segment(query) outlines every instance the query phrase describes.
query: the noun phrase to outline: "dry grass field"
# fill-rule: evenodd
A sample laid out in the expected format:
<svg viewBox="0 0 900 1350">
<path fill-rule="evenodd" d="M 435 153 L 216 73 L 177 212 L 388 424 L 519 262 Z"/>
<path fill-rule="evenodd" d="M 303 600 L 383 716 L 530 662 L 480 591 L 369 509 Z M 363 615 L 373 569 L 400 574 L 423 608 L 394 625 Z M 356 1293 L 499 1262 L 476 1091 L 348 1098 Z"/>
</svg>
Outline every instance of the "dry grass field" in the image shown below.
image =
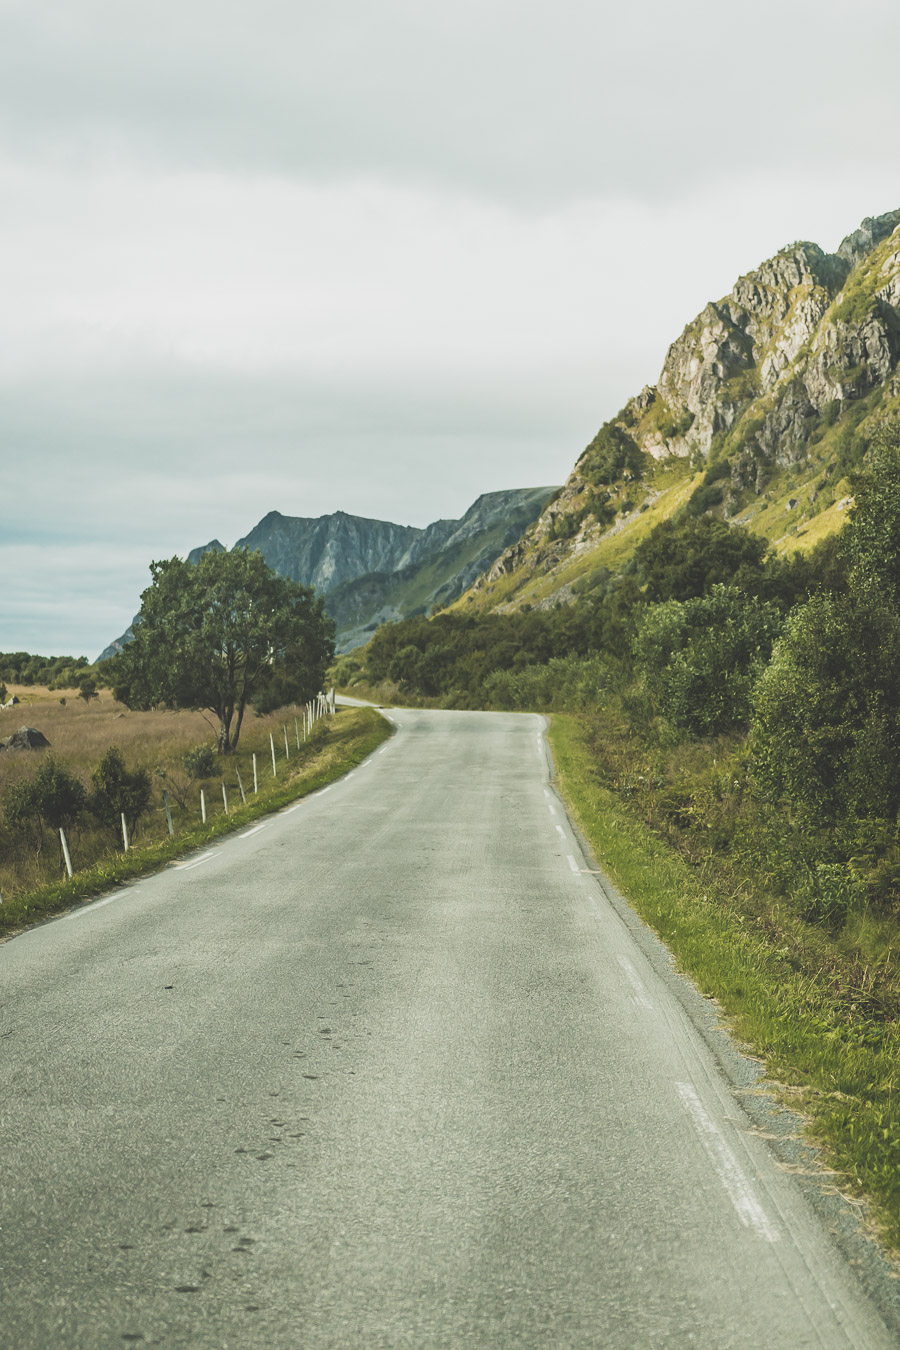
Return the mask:
<svg viewBox="0 0 900 1350">
<path fill-rule="evenodd" d="M 215 749 L 217 729 L 211 716 L 189 711 L 133 712 L 115 701 L 107 689 L 87 705 L 74 690 L 51 691 L 39 686 L 9 686 L 9 695 L 17 694 L 21 703 L 0 712 L 0 739 L 4 740 L 25 725 L 37 729 L 51 742 L 48 750 L 0 751 L 0 895 L 5 902 L 59 881 L 63 874 L 59 841 L 46 830 L 39 846 L 15 833 L 5 822 L 4 797 L 11 785 L 33 777 L 47 755 L 54 755 L 90 790 L 93 771 L 111 745 L 119 748 L 129 770 L 144 769 L 151 774 L 153 789 L 151 804 L 129 843 L 138 849 L 162 843 L 169 838 L 162 793 L 167 790 L 176 838 L 202 827 L 200 793 L 204 792 L 208 824 L 226 815 L 224 786 L 230 815 L 241 807 L 239 776 L 249 803 L 254 804 L 253 753 L 257 758 L 258 798 L 266 798 L 300 775 L 304 778 L 334 765 L 343 753 L 355 753 L 347 734 L 358 719 L 344 714 L 318 722 L 307 743 L 303 742 L 301 709 L 290 708 L 260 719 L 250 712 L 245 717 L 237 753 L 223 760 L 216 756 L 216 773 L 201 780 L 191 777 L 184 764 L 185 753 L 203 745 Z M 70 830 L 70 848 L 76 873 L 122 851 L 121 841 L 110 837 L 88 813 Z M 270 733 L 275 743 L 277 776 L 273 774 Z"/>
</svg>

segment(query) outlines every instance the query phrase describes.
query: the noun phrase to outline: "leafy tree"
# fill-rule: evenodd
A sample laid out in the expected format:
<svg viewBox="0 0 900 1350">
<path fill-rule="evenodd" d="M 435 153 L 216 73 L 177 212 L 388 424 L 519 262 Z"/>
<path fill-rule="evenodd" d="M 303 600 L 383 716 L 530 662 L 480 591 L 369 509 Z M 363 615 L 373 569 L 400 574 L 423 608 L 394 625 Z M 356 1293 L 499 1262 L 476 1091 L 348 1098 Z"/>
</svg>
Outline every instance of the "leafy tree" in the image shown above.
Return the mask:
<svg viewBox="0 0 900 1350">
<path fill-rule="evenodd" d="M 894 817 L 900 805 L 900 621 L 894 604 L 867 586 L 843 595 L 816 595 L 789 616 L 784 633 L 755 691 L 751 739 L 756 778 L 765 796 L 773 801 L 786 800 L 800 817 L 820 827 L 848 818 Z"/>
<path fill-rule="evenodd" d="M 872 819 L 895 816 L 900 805 L 900 459 L 900 419 L 884 421 L 873 437 L 863 469 L 854 477 L 855 504 L 838 545 L 848 570 L 843 591 L 817 594 L 793 612 L 755 695 L 752 742 L 758 781 L 768 798 L 786 800 L 800 816 L 817 825 L 834 824 L 845 818 Z"/>
<path fill-rule="evenodd" d="M 121 751 L 115 746 L 110 746 L 92 775 L 92 791 L 87 800 L 88 809 L 114 837 L 119 838 L 122 813 L 124 814 L 129 832 L 133 832 L 139 819 L 149 807 L 152 787 L 150 773 L 144 769 L 128 772 Z"/>
<path fill-rule="evenodd" d="M 731 526 L 714 518 L 685 516 L 661 521 L 635 551 L 634 558 L 638 576 L 645 585 L 647 599 L 651 601 L 685 600 L 702 595 L 719 583 L 755 592 L 763 577 L 767 542 L 740 526 Z"/>
<path fill-rule="evenodd" d="M 644 613 L 634 643 L 636 667 L 663 715 L 673 725 L 697 735 L 713 735 L 748 723 L 752 685 L 769 657 L 782 623 L 776 607 L 727 586 L 714 585 L 707 595 L 649 606 Z"/>
<path fill-rule="evenodd" d="M 851 480 L 855 495 L 855 502 L 842 537 L 844 548 L 856 585 L 870 584 L 887 594 L 900 598 L 900 418 L 884 421 L 874 434 L 864 466 Z"/>
<path fill-rule="evenodd" d="M 99 698 L 95 679 L 89 675 L 85 675 L 80 678 L 78 682 L 78 695 L 88 706 L 92 700 Z"/>
<path fill-rule="evenodd" d="M 208 552 L 195 564 L 176 558 L 151 564 L 152 585 L 144 592 L 133 642 L 109 661 L 114 696 L 134 709 L 146 709 L 161 705 L 208 710 L 217 718 L 219 752 L 230 753 L 236 748 L 247 705 L 263 713 L 286 703 L 307 701 L 319 691 L 334 650 L 334 624 L 311 589 L 274 573 L 258 553 L 239 548 L 228 552 Z"/>
<path fill-rule="evenodd" d="M 33 780 L 12 785 L 4 796 L 4 813 L 6 824 L 13 829 L 21 829 L 33 835 L 40 851 L 44 826 L 57 833 L 60 828 L 69 829 L 83 813 L 86 801 L 86 793 L 81 781 L 49 753 L 43 760 Z"/>
<path fill-rule="evenodd" d="M 579 460 L 578 466 L 584 476 L 592 483 L 608 485 L 616 482 L 627 473 L 639 475 L 642 469 L 643 457 L 638 445 L 630 435 L 614 422 L 608 422 L 602 427 L 586 448 Z"/>
</svg>

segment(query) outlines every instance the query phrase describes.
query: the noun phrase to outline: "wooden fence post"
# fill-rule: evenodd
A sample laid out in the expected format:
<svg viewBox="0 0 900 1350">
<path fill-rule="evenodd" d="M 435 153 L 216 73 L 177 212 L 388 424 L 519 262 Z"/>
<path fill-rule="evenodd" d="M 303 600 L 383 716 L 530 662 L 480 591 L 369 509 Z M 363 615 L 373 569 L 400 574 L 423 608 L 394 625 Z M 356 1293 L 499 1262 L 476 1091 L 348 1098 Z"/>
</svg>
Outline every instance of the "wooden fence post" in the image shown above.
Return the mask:
<svg viewBox="0 0 900 1350">
<path fill-rule="evenodd" d="M 170 837 L 174 837 L 174 831 L 170 807 L 167 791 L 163 789 L 163 800 L 165 811 L 167 826 Z"/>
<path fill-rule="evenodd" d="M 73 878 L 73 870 L 68 846 L 64 830 L 61 826 L 59 831 L 62 849 L 64 855 L 65 863 L 69 879 Z"/>
</svg>

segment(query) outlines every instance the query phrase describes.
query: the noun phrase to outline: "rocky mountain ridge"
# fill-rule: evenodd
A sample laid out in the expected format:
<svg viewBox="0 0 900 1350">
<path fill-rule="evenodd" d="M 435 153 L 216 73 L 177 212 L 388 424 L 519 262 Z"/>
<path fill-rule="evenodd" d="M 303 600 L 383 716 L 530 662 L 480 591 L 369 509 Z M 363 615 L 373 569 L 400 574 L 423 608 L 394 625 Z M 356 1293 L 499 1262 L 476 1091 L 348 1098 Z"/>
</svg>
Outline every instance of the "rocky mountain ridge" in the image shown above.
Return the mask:
<svg viewBox="0 0 900 1350">
<path fill-rule="evenodd" d="M 337 623 L 339 651 L 365 641 L 380 621 L 425 612 L 436 604 L 450 604 L 538 516 L 555 487 L 499 491 L 481 495 L 460 519 L 441 519 L 421 528 L 354 516 L 341 511 L 315 518 L 292 517 L 273 510 L 234 545 L 260 551 L 268 564 L 279 573 L 317 589 Z M 97 658 L 106 660 L 133 638 L 131 626 Z M 206 551 L 226 551 L 220 541 L 216 539 L 189 552 L 188 561 L 196 562 Z"/>
<path fill-rule="evenodd" d="M 866 220 L 831 255 L 810 242 L 796 242 L 739 279 L 727 297 L 707 304 L 669 347 L 657 385 L 647 386 L 602 428 L 580 456 L 566 484 L 534 524 L 479 580 L 463 603 L 507 607 L 564 600 L 575 583 L 584 586 L 593 565 L 604 567 L 627 552 L 627 537 L 638 539 L 652 521 L 675 510 L 710 511 L 764 534 L 786 551 L 839 526 L 848 488 L 842 477 L 868 428 L 900 405 L 900 209 Z M 814 520 L 828 510 L 831 519 Z"/>
</svg>

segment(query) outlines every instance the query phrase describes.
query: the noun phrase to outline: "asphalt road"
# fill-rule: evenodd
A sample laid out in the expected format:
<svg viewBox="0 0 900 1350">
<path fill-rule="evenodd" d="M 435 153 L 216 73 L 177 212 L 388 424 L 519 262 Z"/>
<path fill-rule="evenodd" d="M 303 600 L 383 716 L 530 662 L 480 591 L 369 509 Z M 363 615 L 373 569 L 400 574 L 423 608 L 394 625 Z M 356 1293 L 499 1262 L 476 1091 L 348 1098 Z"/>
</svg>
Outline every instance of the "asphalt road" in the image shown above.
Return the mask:
<svg viewBox="0 0 900 1350">
<path fill-rule="evenodd" d="M 0 1345 L 18 1350 L 139 1344 L 207 1348 L 564 1350 L 577 1347 L 787 1350 L 898 1345 L 791 1174 L 772 1156 L 667 973 L 651 960 L 587 866 L 551 784 L 539 717 L 401 711 L 396 736 L 348 779 L 212 850 L 0 946 Z"/>
</svg>

